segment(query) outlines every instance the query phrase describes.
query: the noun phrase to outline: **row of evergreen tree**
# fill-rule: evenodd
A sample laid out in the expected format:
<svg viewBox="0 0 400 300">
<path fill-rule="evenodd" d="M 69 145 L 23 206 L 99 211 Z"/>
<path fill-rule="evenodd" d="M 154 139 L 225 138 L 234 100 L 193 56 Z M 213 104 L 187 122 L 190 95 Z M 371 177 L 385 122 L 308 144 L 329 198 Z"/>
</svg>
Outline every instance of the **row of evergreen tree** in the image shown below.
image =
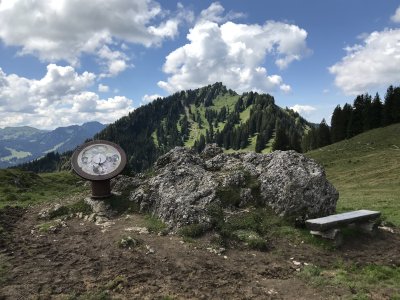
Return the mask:
<svg viewBox="0 0 400 300">
<path fill-rule="evenodd" d="M 346 103 L 343 108 L 339 105 L 334 109 L 331 120 L 331 129 L 326 123 L 324 119 L 317 127 L 312 127 L 304 136 L 302 142 L 303 151 L 308 151 L 347 139 L 364 132 L 372 129 L 389 125 L 400 122 L 400 87 L 393 87 L 392 85 L 387 89 L 383 103 L 378 93 L 373 97 L 367 93 L 365 94 L 356 96 L 353 105 Z"/>
<path fill-rule="evenodd" d="M 292 149 L 297 151 L 301 151 L 301 137 L 308 122 L 299 116 L 299 114 L 289 109 L 283 110 L 275 105 L 274 98 L 270 95 L 252 92 L 248 93 L 244 93 L 237 101 L 232 112 L 224 106 L 219 112 L 211 110 L 206 110 L 205 114 L 208 124 L 208 128 L 205 135 L 201 135 L 198 141 L 195 142 L 194 147 L 197 151 L 201 152 L 207 143 L 215 143 L 219 146 L 228 149 L 238 150 L 246 148 L 249 144 L 250 138 L 256 136 L 255 152 L 260 152 L 267 147 L 267 143 L 275 136 L 275 141 L 272 146 L 273 150 L 287 150 Z M 240 114 L 250 106 L 251 105 L 249 117 L 245 122 L 241 122 Z M 225 116 L 225 124 L 222 130 L 216 129 L 220 122 L 224 121 Z"/>
</svg>

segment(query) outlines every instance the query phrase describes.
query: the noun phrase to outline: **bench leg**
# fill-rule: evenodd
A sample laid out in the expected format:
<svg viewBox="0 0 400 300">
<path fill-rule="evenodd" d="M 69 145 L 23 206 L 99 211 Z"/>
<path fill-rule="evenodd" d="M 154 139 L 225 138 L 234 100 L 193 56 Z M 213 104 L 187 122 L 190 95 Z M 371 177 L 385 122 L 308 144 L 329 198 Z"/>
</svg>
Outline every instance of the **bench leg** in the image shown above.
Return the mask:
<svg viewBox="0 0 400 300">
<path fill-rule="evenodd" d="M 340 230 L 341 229 L 329 229 L 331 230 L 321 231 L 310 231 L 311 234 L 315 236 L 319 236 L 326 239 L 332 240 L 334 244 L 336 247 L 341 245 L 343 241 L 343 236 Z"/>
<path fill-rule="evenodd" d="M 359 223 L 356 225 L 361 231 L 370 235 L 375 235 L 377 232 L 377 224 L 375 220 L 370 220 L 372 221 L 362 222 L 364 223 Z"/>
</svg>

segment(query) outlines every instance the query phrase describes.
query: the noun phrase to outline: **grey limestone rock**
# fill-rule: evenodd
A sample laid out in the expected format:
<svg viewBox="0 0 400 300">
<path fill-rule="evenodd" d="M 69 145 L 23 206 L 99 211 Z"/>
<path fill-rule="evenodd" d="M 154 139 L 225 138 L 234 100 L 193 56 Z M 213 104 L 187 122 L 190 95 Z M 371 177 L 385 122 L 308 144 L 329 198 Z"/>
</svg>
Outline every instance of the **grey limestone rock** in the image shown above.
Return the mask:
<svg viewBox="0 0 400 300">
<path fill-rule="evenodd" d="M 160 157 L 154 166 L 155 176 L 135 182 L 131 186 L 129 200 L 138 203 L 141 210 L 149 212 L 158 217 L 168 224 L 171 229 L 194 223 L 209 224 L 210 220 L 207 214 L 207 206 L 211 203 L 221 204 L 226 203 L 227 199 L 220 199 L 221 195 L 220 191 L 231 191 L 226 194 L 234 197 L 236 206 L 243 207 L 252 203 L 256 200 L 260 204 L 271 207 L 277 214 L 287 217 L 318 217 L 334 213 L 339 192 L 327 181 L 323 168 L 313 160 L 293 151 L 276 151 L 270 154 L 246 153 L 224 154 L 220 148 L 212 145 L 206 147 L 205 151 L 200 155 L 193 151 L 182 147 L 177 147 Z M 120 176 L 116 181 L 115 186 L 121 185 L 118 180 L 130 181 Z"/>
</svg>

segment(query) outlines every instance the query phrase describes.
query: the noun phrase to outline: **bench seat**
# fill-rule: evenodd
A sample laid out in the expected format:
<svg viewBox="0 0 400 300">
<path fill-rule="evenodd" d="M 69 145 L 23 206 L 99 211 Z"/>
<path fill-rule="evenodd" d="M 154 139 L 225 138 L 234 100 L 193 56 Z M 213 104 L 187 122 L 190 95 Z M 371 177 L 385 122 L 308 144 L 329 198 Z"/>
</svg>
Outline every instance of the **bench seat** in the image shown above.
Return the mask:
<svg viewBox="0 0 400 300">
<path fill-rule="evenodd" d="M 353 223 L 358 223 L 367 222 L 374 219 L 376 219 L 382 214 L 378 211 L 364 210 L 359 210 L 338 214 L 332 215 L 320 218 L 314 219 L 310 219 L 306 221 L 306 225 L 310 230 L 319 231 L 324 231 Z"/>
</svg>

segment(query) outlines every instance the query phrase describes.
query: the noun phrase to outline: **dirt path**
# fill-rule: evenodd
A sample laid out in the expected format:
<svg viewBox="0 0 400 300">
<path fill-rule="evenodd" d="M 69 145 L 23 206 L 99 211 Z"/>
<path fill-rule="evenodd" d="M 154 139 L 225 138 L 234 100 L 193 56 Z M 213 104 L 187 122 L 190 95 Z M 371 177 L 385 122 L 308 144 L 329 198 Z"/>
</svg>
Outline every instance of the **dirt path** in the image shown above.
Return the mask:
<svg viewBox="0 0 400 300">
<path fill-rule="evenodd" d="M 91 222 L 75 218 L 66 221 L 66 227 L 62 227 L 56 232 L 42 233 L 36 229 L 38 208 L 33 208 L 23 213 L 11 209 L 0 216 L 11 233 L 11 238 L 3 239 L 2 257 L 10 266 L 7 273 L 7 280 L 0 284 L 0 299 L 67 299 L 72 295 L 95 295 L 106 288 L 114 299 L 334 299 L 350 296 L 350 291 L 332 287 L 320 289 L 313 288 L 299 278 L 293 260 L 321 266 L 330 265 L 337 259 L 351 260 L 361 264 L 376 262 L 388 265 L 400 265 L 400 242 L 399 233 L 391 234 L 383 232 L 371 242 L 369 237 L 360 237 L 355 240 L 349 240 L 342 249 L 334 251 L 323 251 L 305 244 L 293 244 L 286 240 L 275 240 L 273 250 L 266 252 L 248 251 L 231 249 L 219 255 L 210 252 L 208 240 L 204 238 L 194 243 L 186 243 L 177 235 L 159 236 L 155 234 L 142 234 L 125 231 L 132 226 L 143 226 L 143 217 L 139 215 L 124 216 L 115 220 L 113 224 L 105 230 Z M 141 240 L 141 245 L 131 250 L 118 247 L 118 241 L 127 235 Z"/>
</svg>

